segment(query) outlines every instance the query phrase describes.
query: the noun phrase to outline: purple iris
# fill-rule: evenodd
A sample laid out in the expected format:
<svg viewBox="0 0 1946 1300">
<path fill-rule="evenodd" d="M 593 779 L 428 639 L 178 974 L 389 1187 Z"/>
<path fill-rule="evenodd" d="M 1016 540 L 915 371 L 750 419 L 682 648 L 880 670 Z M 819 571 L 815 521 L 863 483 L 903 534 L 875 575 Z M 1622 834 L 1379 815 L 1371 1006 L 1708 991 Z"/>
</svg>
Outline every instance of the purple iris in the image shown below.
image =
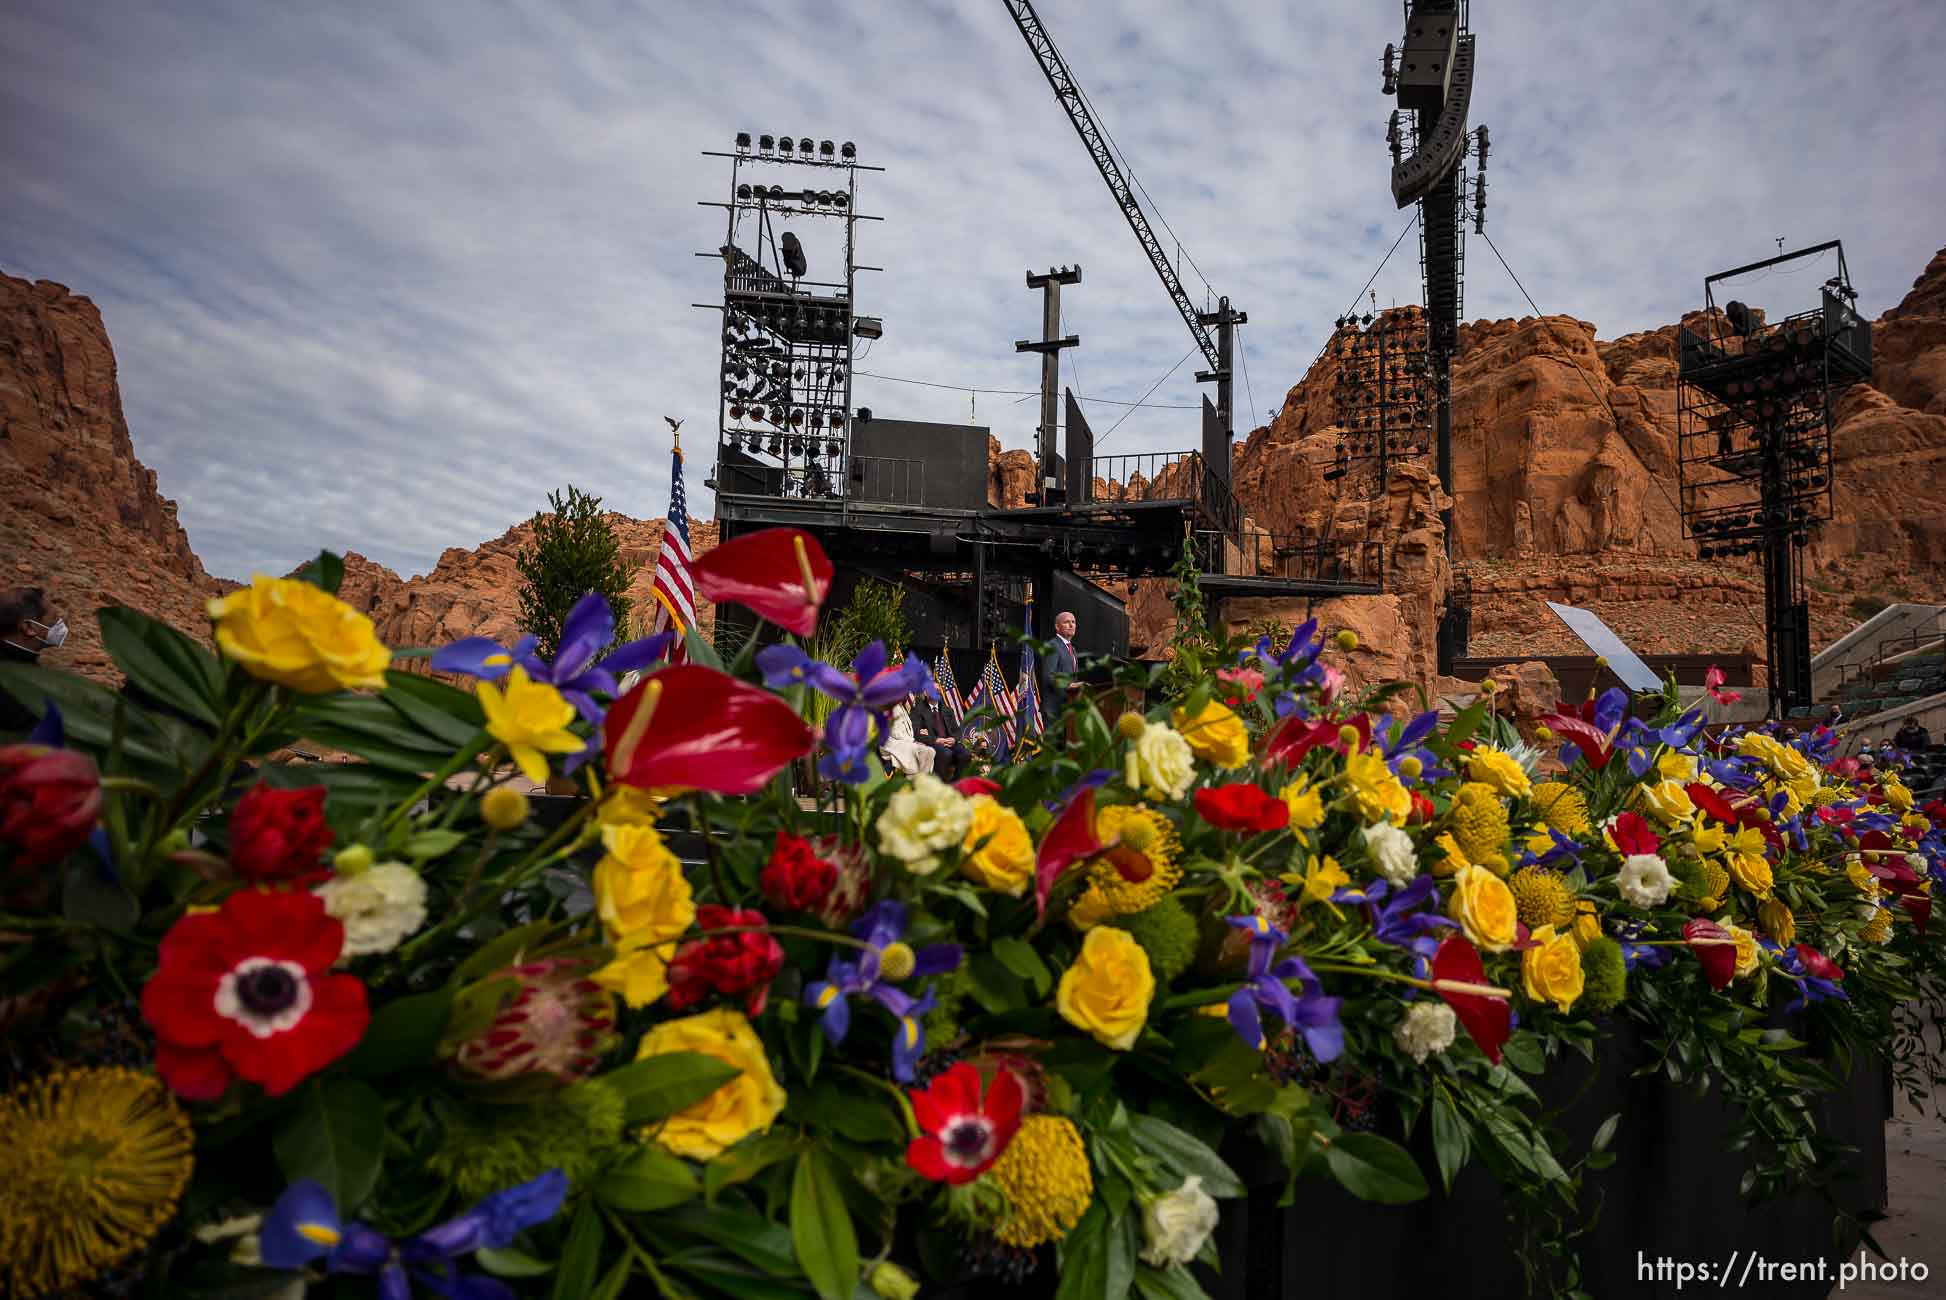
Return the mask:
<svg viewBox="0 0 1946 1300">
<path fill-rule="evenodd" d="M 398 1244 L 361 1222 L 342 1224 L 332 1195 L 312 1179 L 301 1179 L 289 1185 L 263 1222 L 259 1239 L 263 1264 L 272 1269 L 295 1271 L 320 1258 L 329 1274 L 377 1275 L 380 1300 L 409 1300 L 415 1281 L 448 1300 L 513 1300 L 514 1292 L 496 1278 L 458 1273 L 455 1259 L 483 1248 L 505 1249 L 523 1230 L 547 1221 L 557 1214 L 568 1191 L 568 1178 L 557 1168 L 530 1181 L 490 1195 L 464 1213 Z"/>
<path fill-rule="evenodd" d="M 1272 1009 L 1287 1026 L 1299 1032 L 1318 1063 L 1333 1062 L 1343 1051 L 1343 1033 L 1339 1018 L 1340 999 L 1322 996 L 1320 982 L 1304 962 L 1295 956 L 1279 961 L 1272 960 L 1289 936 L 1255 914 L 1226 917 L 1231 925 L 1249 932 L 1251 945 L 1248 976 L 1244 984 L 1228 1001 L 1228 1021 L 1242 1039 L 1255 1050 L 1262 1050 L 1266 1044 L 1259 1008 Z M 1284 981 L 1291 979 L 1303 981 L 1303 996 L 1295 994 Z"/>
<path fill-rule="evenodd" d="M 787 643 L 769 646 L 755 657 L 766 684 L 774 689 L 807 685 L 839 703 L 824 725 L 825 753 L 817 766 L 820 776 L 856 785 L 870 779 L 869 756 L 887 730 L 886 716 L 894 705 L 911 693 L 939 696 L 930 671 L 921 660 L 909 653 L 902 665 L 888 673 L 886 648 L 882 641 L 874 641 L 855 657 L 849 674 L 808 656 L 799 646 Z"/>
<path fill-rule="evenodd" d="M 1758 939 L 1759 945 L 1775 957 L 1775 968 L 1798 984 L 1799 996 L 1783 1008 L 1786 1013 L 1802 1010 L 1812 1004 L 1832 999 L 1849 1000 L 1848 993 L 1838 981 L 1808 974 L 1795 945 L 1784 948 L 1767 939 Z"/>
<path fill-rule="evenodd" d="M 1436 728 L 1439 717 L 1437 710 L 1430 710 L 1407 721 L 1375 732 L 1374 738 L 1381 753 L 1386 757 L 1388 767 L 1406 783 L 1449 776 L 1450 772 L 1440 766 L 1437 757 L 1419 744 Z M 1399 771 L 1401 763 L 1408 757 L 1416 758 L 1422 770 L 1418 778 L 1406 778 Z"/>
<path fill-rule="evenodd" d="M 667 631 L 620 645 L 603 657 L 601 652 L 615 640 L 615 623 L 608 602 L 600 593 L 591 591 L 578 600 L 565 619 L 558 650 L 551 664 L 536 657 L 537 638 L 525 635 L 509 649 L 486 637 L 465 637 L 438 650 L 430 660 L 433 670 L 493 681 L 505 676 L 517 664 L 524 668 L 531 680 L 553 684 L 591 726 L 599 722 L 604 712 L 593 697 L 598 693 L 613 697 L 618 693 L 617 676 L 645 668 L 666 656 L 675 634 Z"/>
<path fill-rule="evenodd" d="M 1324 640 L 1316 636 L 1317 620 L 1313 618 L 1295 628 L 1285 650 L 1277 652 L 1268 636 L 1261 637 L 1252 651 L 1239 652 L 1238 664 L 1246 663 L 1253 657 L 1260 663 L 1266 678 L 1289 687 L 1321 683 L 1325 677 L 1324 667 L 1318 660 Z M 1302 709 L 1296 696 L 1287 689 L 1275 695 L 1273 705 L 1276 716 L 1282 718 Z"/>
<path fill-rule="evenodd" d="M 1424 912 L 1417 910 L 1430 903 L 1436 904 L 1437 884 L 1431 875 L 1421 875 L 1391 898 L 1383 907 L 1368 905 L 1367 909 L 1375 937 L 1382 943 L 1407 949 L 1414 954 L 1415 974 L 1422 978 L 1427 976 L 1430 961 L 1438 945 L 1437 931 L 1455 926 L 1456 922 L 1435 912 Z"/>
<path fill-rule="evenodd" d="M 1543 826 L 1537 829 L 1544 830 L 1551 840 L 1551 847 L 1538 855 L 1528 851 L 1523 851 L 1523 862 L 1554 866 L 1565 871 L 1557 865 L 1566 862 L 1577 868 L 1581 865 L 1582 845 L 1556 828 Z"/>
<path fill-rule="evenodd" d="M 880 966 L 885 949 L 900 942 L 908 921 L 905 905 L 888 899 L 874 906 L 850 926 L 852 935 L 870 945 L 856 960 L 830 959 L 825 979 L 812 984 L 805 989 L 804 1002 L 821 1012 L 821 1025 L 831 1045 L 840 1046 L 849 1032 L 851 1018 L 850 997 L 870 997 L 897 1019 L 893 1044 L 894 1077 L 909 1084 L 925 1047 L 923 1017 L 936 1006 L 936 995 L 930 987 L 922 998 L 916 1000 L 883 977 Z M 958 944 L 942 944 L 914 950 L 910 977 L 939 974 L 956 968 L 963 952 Z"/>
</svg>

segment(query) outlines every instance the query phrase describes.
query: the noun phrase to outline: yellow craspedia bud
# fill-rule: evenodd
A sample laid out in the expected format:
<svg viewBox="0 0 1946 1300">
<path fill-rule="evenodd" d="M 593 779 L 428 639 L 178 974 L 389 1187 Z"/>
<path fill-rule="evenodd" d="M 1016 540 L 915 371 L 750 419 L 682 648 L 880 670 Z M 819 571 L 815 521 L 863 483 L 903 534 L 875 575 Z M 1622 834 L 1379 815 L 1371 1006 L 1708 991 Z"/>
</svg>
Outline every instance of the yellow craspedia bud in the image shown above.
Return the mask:
<svg viewBox="0 0 1946 1300">
<path fill-rule="evenodd" d="M 1606 668 L 1609 663 L 1605 656 L 1596 656 L 1595 663 L 1598 668 Z"/>
<path fill-rule="evenodd" d="M 1400 760 L 1398 767 L 1398 771 L 1401 776 L 1411 779 L 1415 779 L 1423 773 L 1423 764 L 1416 756 L 1408 755 Z"/>
<path fill-rule="evenodd" d="M 879 958 L 879 969 L 883 978 L 894 981 L 902 980 L 911 975 L 916 966 L 916 955 L 909 945 L 901 941 L 896 941 L 881 948 Z"/>
<path fill-rule="evenodd" d="M 1494 693 L 1499 689 L 1498 684 L 1494 679 L 1488 678 L 1483 681 L 1481 685 L 1482 692 L 1490 695 Z"/>
<path fill-rule="evenodd" d="M 1156 832 L 1152 823 L 1145 818 L 1132 817 L 1121 823 L 1120 838 L 1122 844 L 1138 852 L 1146 851 L 1155 842 Z"/>
<path fill-rule="evenodd" d="M 1354 749 L 1358 746 L 1360 738 L 1358 730 L 1354 726 L 1346 725 L 1339 729 L 1339 740 L 1346 746 Z"/>
<path fill-rule="evenodd" d="M 1122 739 L 1131 741 L 1139 739 L 1147 725 L 1144 716 L 1138 712 L 1126 712 L 1119 717 L 1117 723 L 1117 731 Z"/>
<path fill-rule="evenodd" d="M 357 843 L 339 851 L 333 858 L 333 867 L 338 874 L 348 876 L 360 874 L 370 868 L 376 859 L 371 847 Z"/>
<path fill-rule="evenodd" d="M 1537 726 L 1535 730 L 1536 738 L 1544 742 L 1550 741 L 1554 738 L 1554 734 L 1551 729 L 1545 726 Z"/>
<path fill-rule="evenodd" d="M 516 829 L 525 823 L 531 814 L 531 802 L 526 792 L 507 786 L 500 786 L 490 790 L 482 797 L 480 807 L 482 818 L 492 829 L 505 832 Z"/>
<path fill-rule="evenodd" d="M 1335 641 L 1339 648 L 1345 652 L 1349 652 L 1357 648 L 1359 641 L 1357 634 L 1351 629 L 1347 628 L 1339 631 L 1336 635 Z"/>
</svg>

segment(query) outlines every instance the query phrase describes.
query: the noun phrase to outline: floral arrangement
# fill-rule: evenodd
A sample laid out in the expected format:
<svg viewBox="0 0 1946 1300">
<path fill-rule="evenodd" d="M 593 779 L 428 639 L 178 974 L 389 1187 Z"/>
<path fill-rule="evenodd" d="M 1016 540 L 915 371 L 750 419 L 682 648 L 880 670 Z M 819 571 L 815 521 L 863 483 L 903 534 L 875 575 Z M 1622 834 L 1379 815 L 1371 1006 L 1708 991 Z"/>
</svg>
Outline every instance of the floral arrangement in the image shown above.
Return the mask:
<svg viewBox="0 0 1946 1300">
<path fill-rule="evenodd" d="M 807 534 L 778 529 L 722 544 L 696 565 L 699 593 L 748 607 L 774 627 L 727 663 L 693 636 L 675 664 L 667 636 L 618 644 L 606 602 L 592 594 L 568 616 L 554 659 L 482 639 L 395 654 L 334 594 L 342 568 L 327 554 L 296 580 L 263 579 L 210 605 L 217 652 L 125 608 L 99 615 L 128 693 L 32 667 L 0 666 L 0 686 L 42 719 L 33 737 L 0 748 L 0 1016 L 9 1093 L 0 1103 L 0 1288 L 18 1296 L 146 1294 L 615 1297 L 634 1287 L 666 1295 L 910 1297 L 942 1284 L 1035 1277 L 1061 1297 L 1197 1297 L 1222 1202 L 1246 1191 L 1231 1162 L 1253 1147 L 1375 1202 L 1412 1201 L 1478 1159 L 1543 1219 L 1607 1161 L 1620 1116 L 1583 1152 L 1560 1148 L 1528 1081 L 1633 1016 L 1671 1081 L 1719 1085 L 1740 1105 L 1756 1193 L 1816 1178 L 1833 1157 L 1809 1105 L 1851 1053 L 1891 1053 L 1914 1090 L 1939 1074 L 1905 1017 L 1946 988 L 1930 899 L 1946 874 L 1946 805 L 1918 808 L 1897 776 L 1831 758 L 1832 738 L 1740 729 L 1706 737 L 1697 714 L 1612 691 L 1545 720 L 1540 749 L 1521 744 L 1478 705 L 1443 723 L 1392 687 L 1355 697 L 1326 665 L 1314 623 L 1251 646 L 1184 646 L 1169 670 L 1126 669 L 1121 713 L 1076 701 L 1037 758 L 958 783 L 886 777 L 875 754 L 894 701 L 934 688 L 924 664 L 870 646 L 842 668 L 808 656 L 832 566 Z M 550 819 L 510 779 L 571 775 L 584 793 Z M 818 807 L 792 793 L 789 766 L 814 752 L 828 785 Z M 302 738 L 361 760 L 311 765 L 264 761 Z M 416 655 L 471 689 L 391 665 Z"/>
</svg>

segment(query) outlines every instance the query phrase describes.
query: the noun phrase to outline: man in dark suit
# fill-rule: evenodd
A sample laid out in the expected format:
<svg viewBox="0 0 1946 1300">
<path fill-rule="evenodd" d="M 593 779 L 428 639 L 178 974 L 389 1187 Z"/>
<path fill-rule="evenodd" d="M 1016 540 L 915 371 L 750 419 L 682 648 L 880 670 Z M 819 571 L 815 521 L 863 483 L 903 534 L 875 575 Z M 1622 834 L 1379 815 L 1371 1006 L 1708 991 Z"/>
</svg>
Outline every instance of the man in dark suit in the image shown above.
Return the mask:
<svg viewBox="0 0 1946 1300">
<path fill-rule="evenodd" d="M 1042 718 L 1050 726 L 1062 708 L 1065 695 L 1065 680 L 1075 674 L 1078 667 L 1073 641 L 1077 626 L 1076 616 L 1070 611 L 1063 611 L 1056 615 L 1054 626 L 1056 635 L 1054 644 L 1040 659 L 1037 685 Z"/>
<path fill-rule="evenodd" d="M 966 749 L 947 724 L 941 706 L 926 695 L 921 695 L 916 697 L 911 709 L 911 718 L 915 740 L 933 749 L 935 757 L 933 772 L 949 784 L 963 776 L 971 761 Z"/>
</svg>

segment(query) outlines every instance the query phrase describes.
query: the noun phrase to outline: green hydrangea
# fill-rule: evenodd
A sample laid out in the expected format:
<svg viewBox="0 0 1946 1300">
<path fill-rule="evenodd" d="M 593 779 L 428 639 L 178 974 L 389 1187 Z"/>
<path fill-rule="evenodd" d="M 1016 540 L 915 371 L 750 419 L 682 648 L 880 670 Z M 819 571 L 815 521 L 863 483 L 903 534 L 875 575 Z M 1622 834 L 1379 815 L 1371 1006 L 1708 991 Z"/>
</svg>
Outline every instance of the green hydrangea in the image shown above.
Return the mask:
<svg viewBox="0 0 1946 1300">
<path fill-rule="evenodd" d="M 1166 896 L 1143 911 L 1113 918 L 1106 923 L 1128 931 L 1149 958 L 1152 971 L 1159 984 L 1166 984 L 1189 968 L 1196 954 L 1199 938 L 1198 924 L 1183 904 L 1173 896 Z"/>
<path fill-rule="evenodd" d="M 1609 1011 L 1622 1003 L 1626 995 L 1626 970 L 1623 952 L 1617 940 L 1603 936 L 1592 941 L 1581 955 L 1584 980 L 1583 1005 L 1589 1010 L 1597 1013 Z"/>
<path fill-rule="evenodd" d="M 936 997 L 936 1007 L 921 1020 L 926 1042 L 930 1049 L 937 1050 L 953 1042 L 960 1033 L 960 1014 L 968 995 L 966 975 L 966 964 L 963 960 L 958 967 L 937 977 L 933 982 L 932 988 Z"/>
<path fill-rule="evenodd" d="M 426 1162 L 434 1176 L 452 1182 L 462 1201 L 472 1201 L 559 1167 L 576 1187 L 599 1170 L 622 1135 L 624 1103 L 618 1092 L 596 1079 L 570 1085 L 542 1101 L 506 1105 L 460 1102 L 441 1108 L 442 1142 Z"/>
</svg>

